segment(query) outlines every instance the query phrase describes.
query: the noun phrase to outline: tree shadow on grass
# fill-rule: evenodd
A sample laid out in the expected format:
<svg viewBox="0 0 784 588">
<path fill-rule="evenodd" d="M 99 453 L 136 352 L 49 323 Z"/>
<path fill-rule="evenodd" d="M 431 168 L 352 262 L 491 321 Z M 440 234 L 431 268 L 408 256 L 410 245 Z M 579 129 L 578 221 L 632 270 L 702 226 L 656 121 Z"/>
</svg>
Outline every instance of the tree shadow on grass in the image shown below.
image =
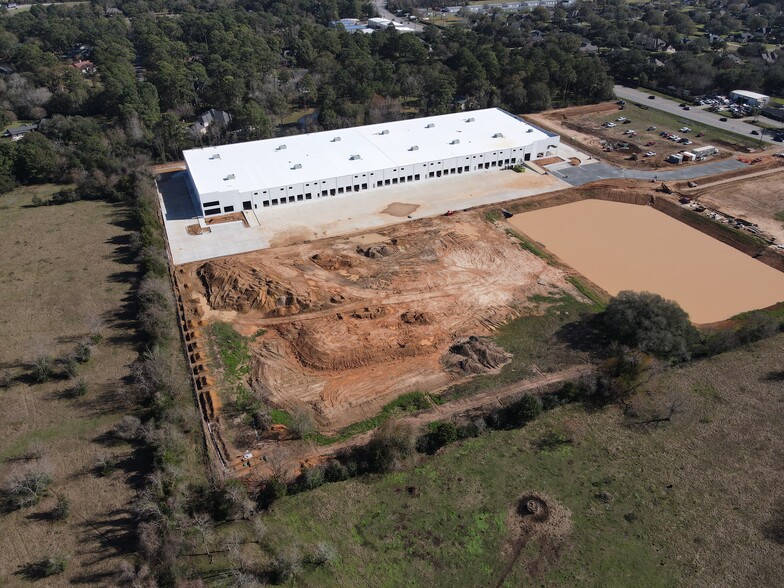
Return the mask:
<svg viewBox="0 0 784 588">
<path fill-rule="evenodd" d="M 765 381 L 774 382 L 784 382 L 784 370 L 776 370 L 768 372 L 762 379 Z"/>
<path fill-rule="evenodd" d="M 132 512 L 127 509 L 118 509 L 110 512 L 107 516 L 84 520 L 80 526 L 85 536 L 83 544 L 88 543 L 91 539 L 96 541 L 98 545 L 93 545 L 82 553 L 94 556 L 90 563 L 95 563 L 118 556 L 128 555 L 134 553 L 137 547 L 136 530 L 137 522 Z"/>
<path fill-rule="evenodd" d="M 598 320 L 597 315 L 590 315 L 565 324 L 556 331 L 555 338 L 574 350 L 588 354 L 591 359 L 598 360 L 605 359 L 611 355 L 610 341 L 598 328 Z"/>
</svg>

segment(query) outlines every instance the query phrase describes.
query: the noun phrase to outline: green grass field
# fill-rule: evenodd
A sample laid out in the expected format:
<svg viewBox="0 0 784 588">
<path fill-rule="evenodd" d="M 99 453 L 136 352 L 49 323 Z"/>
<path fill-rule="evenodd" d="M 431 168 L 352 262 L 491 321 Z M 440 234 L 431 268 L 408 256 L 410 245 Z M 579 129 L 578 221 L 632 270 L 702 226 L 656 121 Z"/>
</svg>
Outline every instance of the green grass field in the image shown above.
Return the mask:
<svg viewBox="0 0 784 588">
<path fill-rule="evenodd" d="M 502 586 L 705 586 L 776 585 L 784 558 L 784 546 L 771 541 L 768 530 L 775 507 L 784 497 L 781 491 L 784 475 L 779 460 L 783 447 L 784 412 L 771 409 L 781 403 L 781 366 L 776 353 L 784 342 L 784 334 L 751 347 L 664 373 L 632 404 L 639 416 L 625 418 L 617 407 L 588 411 L 579 406 L 566 406 L 547 413 L 523 429 L 493 432 L 449 446 L 433 458 L 422 458 L 395 473 L 354 479 L 278 500 L 269 512 L 258 517 L 265 531 L 261 542 L 245 544 L 245 556 L 263 568 L 282 552 L 309 554 L 319 542 L 328 545 L 338 556 L 332 565 L 303 565 L 293 584 L 301 586 L 496 586 L 509 564 L 507 513 L 520 495 L 528 490 L 543 493 L 570 511 L 572 532 L 564 541 L 530 541 Z M 635 426 L 654 410 L 674 402 L 680 407 L 671 422 L 660 426 Z M 213 575 L 228 564 L 219 554 L 211 566 L 203 557 L 203 570 Z M 236 532 L 249 536 L 249 525 L 221 529 L 221 538 Z M 541 443 L 552 437 L 567 441 L 556 445 Z"/>
</svg>

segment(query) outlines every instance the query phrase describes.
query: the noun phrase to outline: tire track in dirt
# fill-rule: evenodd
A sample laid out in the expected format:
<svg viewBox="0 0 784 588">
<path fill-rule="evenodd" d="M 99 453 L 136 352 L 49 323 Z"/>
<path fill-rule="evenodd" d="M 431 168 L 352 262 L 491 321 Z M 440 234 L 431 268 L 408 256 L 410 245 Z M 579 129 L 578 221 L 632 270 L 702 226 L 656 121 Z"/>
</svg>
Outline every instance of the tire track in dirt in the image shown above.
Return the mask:
<svg viewBox="0 0 784 588">
<path fill-rule="evenodd" d="M 574 380 L 593 372 L 595 368 L 590 364 L 580 364 L 566 369 L 489 390 L 440 405 L 433 405 L 432 409 L 397 419 L 398 423 L 409 425 L 416 430 L 430 423 L 451 418 L 470 411 L 495 406 L 503 406 L 505 401 L 523 393 L 542 389 L 558 383 Z M 370 440 L 375 429 L 354 436 L 345 441 L 326 446 L 310 447 L 298 453 L 291 453 L 284 462 L 276 460 L 276 472 L 285 471 L 290 479 L 296 477 L 306 464 L 316 464 L 332 458 L 342 451 L 367 444 Z M 251 470 L 243 469 L 242 464 L 235 465 L 235 473 L 242 477 L 264 480 L 274 474 L 272 468 L 264 461 L 259 461 Z M 275 451 L 281 449 L 276 446 Z"/>
</svg>

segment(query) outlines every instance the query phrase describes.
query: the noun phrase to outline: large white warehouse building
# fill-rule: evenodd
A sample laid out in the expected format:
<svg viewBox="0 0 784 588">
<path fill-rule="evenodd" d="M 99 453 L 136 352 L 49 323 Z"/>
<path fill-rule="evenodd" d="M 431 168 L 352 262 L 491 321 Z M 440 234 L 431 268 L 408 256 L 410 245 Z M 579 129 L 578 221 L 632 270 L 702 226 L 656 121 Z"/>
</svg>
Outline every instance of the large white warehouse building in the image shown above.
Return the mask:
<svg viewBox="0 0 784 588">
<path fill-rule="evenodd" d="M 272 139 L 184 151 L 189 189 L 198 216 L 207 216 L 243 210 L 261 211 L 266 207 L 288 205 L 349 194 L 354 198 L 362 197 L 363 192 L 403 183 L 433 181 L 444 176 L 503 168 L 523 162 L 556 155 L 560 137 L 530 125 L 520 118 L 500 109 L 488 109 Z"/>
</svg>

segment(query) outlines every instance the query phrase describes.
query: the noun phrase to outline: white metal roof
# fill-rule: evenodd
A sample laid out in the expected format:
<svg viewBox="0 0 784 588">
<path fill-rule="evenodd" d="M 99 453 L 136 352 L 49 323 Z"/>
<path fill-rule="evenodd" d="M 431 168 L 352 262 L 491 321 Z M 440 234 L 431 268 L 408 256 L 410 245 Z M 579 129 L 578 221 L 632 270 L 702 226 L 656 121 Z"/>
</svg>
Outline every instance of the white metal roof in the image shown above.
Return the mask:
<svg viewBox="0 0 784 588">
<path fill-rule="evenodd" d="M 184 151 L 184 157 L 198 192 L 204 194 L 237 190 L 242 193 L 342 176 L 365 174 L 374 171 L 527 145 L 549 137 L 545 132 L 500 109 L 494 108 L 401 121 Z"/>
<path fill-rule="evenodd" d="M 739 90 L 735 90 L 730 93 L 735 95 L 747 98 L 751 98 L 757 100 L 762 100 L 769 99 L 770 96 L 750 91 Z"/>
</svg>

